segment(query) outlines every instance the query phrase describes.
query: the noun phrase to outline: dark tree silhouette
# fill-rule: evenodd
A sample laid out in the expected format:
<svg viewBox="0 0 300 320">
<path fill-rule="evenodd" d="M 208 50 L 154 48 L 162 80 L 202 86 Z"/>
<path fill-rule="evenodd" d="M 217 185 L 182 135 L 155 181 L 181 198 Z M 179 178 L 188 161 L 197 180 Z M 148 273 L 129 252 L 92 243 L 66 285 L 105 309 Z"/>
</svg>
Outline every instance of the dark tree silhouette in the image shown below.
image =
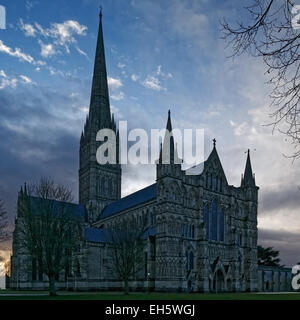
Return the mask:
<svg viewBox="0 0 300 320">
<path fill-rule="evenodd" d="M 258 265 L 271 266 L 281 267 L 284 266 L 280 264 L 281 259 L 279 257 L 279 252 L 278 250 L 274 250 L 274 248 L 270 247 L 265 248 L 261 246 L 258 246 Z"/>
<path fill-rule="evenodd" d="M 300 29 L 297 29 L 299 19 L 295 13 L 298 8 L 294 6 L 294 1 L 288 0 L 249 0 L 249 5 L 245 8 L 249 15 L 244 22 L 240 22 L 235 26 L 230 26 L 228 22 L 224 19 L 221 23 L 223 33 L 222 37 L 233 50 L 232 56 L 238 56 L 245 53 L 262 58 L 266 67 L 266 73 L 270 76 L 269 83 L 271 86 L 271 115 L 272 120 L 269 125 L 273 125 L 273 129 L 277 128 L 290 139 L 295 148 L 294 154 L 288 156 L 295 158 L 300 158 L 300 62 L 299 50 Z"/>
<path fill-rule="evenodd" d="M 56 295 L 56 287 L 55 283 L 58 278 L 61 271 L 67 272 L 70 268 L 73 250 L 80 239 L 82 233 L 80 221 L 74 218 L 69 210 L 66 202 L 70 202 L 73 199 L 71 191 L 66 187 L 62 185 L 57 185 L 52 181 L 42 177 L 39 183 L 31 185 L 25 192 L 19 204 L 18 220 L 20 232 L 20 238 L 18 240 L 24 247 L 34 262 L 38 265 L 39 271 L 46 274 L 49 280 L 49 287 L 50 295 Z"/>
<path fill-rule="evenodd" d="M 124 282 L 124 293 L 129 295 L 129 281 L 134 280 L 141 270 L 145 263 L 144 256 L 144 249 L 146 245 L 145 233 L 147 232 L 145 220 L 142 217 L 140 221 L 130 221 L 125 222 L 121 225 L 117 225 L 110 230 L 109 234 L 110 250 L 112 269 L 116 276 Z"/>
</svg>

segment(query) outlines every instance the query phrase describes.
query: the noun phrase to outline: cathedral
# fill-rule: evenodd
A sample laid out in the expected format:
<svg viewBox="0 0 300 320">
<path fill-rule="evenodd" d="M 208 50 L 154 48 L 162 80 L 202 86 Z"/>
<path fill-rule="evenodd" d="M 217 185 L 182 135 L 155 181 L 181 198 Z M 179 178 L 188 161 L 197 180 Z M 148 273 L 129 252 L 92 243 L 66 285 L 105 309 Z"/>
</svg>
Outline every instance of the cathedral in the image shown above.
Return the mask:
<svg viewBox="0 0 300 320">
<path fill-rule="evenodd" d="M 162 154 L 166 146 L 163 142 L 160 157 L 156 164 L 156 183 L 122 198 L 121 193 L 122 168 L 120 163 L 100 165 L 96 159 L 96 152 L 99 144 L 96 140 L 97 131 L 106 128 L 114 130 L 117 138 L 117 160 L 120 140 L 115 120 L 111 113 L 110 107 L 102 24 L 102 12 L 100 18 L 93 77 L 89 112 L 80 138 L 79 159 L 79 204 L 67 204 L 71 211 L 82 219 L 84 237 L 78 244 L 76 271 L 60 277 L 57 281 L 57 287 L 61 289 L 80 290 L 120 290 L 123 286 L 122 281 L 112 271 L 108 257 L 110 245 L 106 235 L 113 227 L 131 221 L 142 219 L 147 222 L 146 245 L 144 249 L 144 268 L 130 280 L 129 286 L 134 290 L 142 290 L 186 292 L 214 292 L 285 291 L 290 290 L 290 272 L 286 269 L 257 267 L 257 239 L 258 188 L 252 169 L 249 150 L 240 186 L 235 187 L 228 182 L 219 157 L 215 140 L 202 172 L 196 175 L 188 175 L 175 160 L 177 154 L 172 135 L 168 144 L 170 161 L 168 165 L 162 162 Z M 15 223 L 11 261 L 10 289 L 42 290 L 48 287 L 48 277 L 37 269 L 30 267 L 32 261 L 18 242 L 19 224 L 17 215 Z M 171 112 L 167 119 L 166 129 L 172 133 Z M 23 190 L 19 195 L 18 203 L 22 202 Z"/>
</svg>

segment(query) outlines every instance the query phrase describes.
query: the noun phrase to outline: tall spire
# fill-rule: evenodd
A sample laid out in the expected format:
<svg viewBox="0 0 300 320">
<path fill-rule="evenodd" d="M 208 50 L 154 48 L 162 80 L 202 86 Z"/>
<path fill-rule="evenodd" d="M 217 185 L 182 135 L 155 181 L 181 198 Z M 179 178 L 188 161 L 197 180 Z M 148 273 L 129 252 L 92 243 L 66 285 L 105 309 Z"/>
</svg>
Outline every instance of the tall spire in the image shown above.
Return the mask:
<svg viewBox="0 0 300 320">
<path fill-rule="evenodd" d="M 168 117 L 166 129 L 171 133 L 172 131 L 171 115 L 171 111 L 169 110 L 168 110 Z"/>
<path fill-rule="evenodd" d="M 160 157 L 159 162 L 162 163 L 174 163 L 178 164 L 182 162 L 181 161 L 178 157 L 177 150 L 177 148 L 175 149 L 174 137 L 173 136 L 171 118 L 171 112 L 169 109 L 168 114 L 168 118 L 166 128 L 166 132 L 163 143 L 161 146 L 160 153 Z"/>
<path fill-rule="evenodd" d="M 97 130 L 110 127 L 111 121 L 110 107 L 108 86 L 106 64 L 104 44 L 103 36 L 102 19 L 102 9 L 101 7 L 99 17 L 99 27 L 94 67 L 92 86 L 89 115 L 90 121 L 95 122 L 98 126 Z"/>
<path fill-rule="evenodd" d="M 247 159 L 244 173 L 241 185 L 244 186 L 255 186 L 255 181 L 253 175 L 251 163 L 250 156 L 250 150 L 248 149 L 247 155 Z"/>
</svg>

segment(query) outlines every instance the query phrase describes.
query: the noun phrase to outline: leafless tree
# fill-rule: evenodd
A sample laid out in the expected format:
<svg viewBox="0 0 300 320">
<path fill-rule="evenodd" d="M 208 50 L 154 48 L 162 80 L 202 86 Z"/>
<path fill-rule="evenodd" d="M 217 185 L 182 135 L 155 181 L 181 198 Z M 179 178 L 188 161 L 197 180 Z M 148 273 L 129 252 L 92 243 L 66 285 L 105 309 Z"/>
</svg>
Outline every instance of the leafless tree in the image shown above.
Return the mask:
<svg viewBox="0 0 300 320">
<path fill-rule="evenodd" d="M 2 200 L 0 200 L 0 243 L 7 241 L 9 239 L 8 226 L 7 217 L 7 213 L 5 209 L 4 204 Z"/>
<path fill-rule="evenodd" d="M 23 244 L 30 256 L 37 264 L 40 272 L 45 273 L 48 277 L 50 295 L 56 295 L 56 281 L 62 271 L 68 272 L 71 263 L 72 253 L 82 234 L 81 225 L 79 218 L 74 216 L 67 203 L 73 200 L 71 191 L 66 187 L 62 185 L 57 185 L 52 181 L 43 177 L 38 184 L 33 184 L 25 191 L 19 206 L 19 211 L 18 218 L 20 225 L 18 230 L 21 230 L 19 242 Z"/>
<path fill-rule="evenodd" d="M 236 26 L 230 26 L 226 19 L 221 22 L 223 37 L 226 41 L 228 46 L 231 46 L 233 50 L 232 56 L 238 56 L 244 53 L 248 53 L 253 56 L 262 58 L 266 68 L 266 74 L 270 77 L 268 82 L 271 86 L 271 94 L 270 92 L 272 110 L 270 115 L 272 119 L 269 125 L 273 125 L 273 130 L 277 128 L 290 139 L 295 148 L 293 154 L 289 156 L 295 159 L 300 158 L 300 110 L 299 106 L 300 98 L 300 59 L 299 52 L 300 38 L 299 19 L 296 14 L 297 8 L 292 0 L 252 0 L 246 8 L 248 15 L 245 19 L 245 22 L 238 22 Z"/>
<path fill-rule="evenodd" d="M 122 223 L 122 225 L 118 225 L 112 228 L 109 232 L 109 250 L 111 257 L 112 268 L 117 277 L 123 281 L 124 285 L 124 293 L 129 295 L 129 281 L 135 279 L 143 268 L 145 261 L 145 257 L 144 252 L 146 244 L 146 239 L 145 234 L 147 230 L 146 226 L 145 219 L 141 217 L 140 221 L 130 220 Z"/>
</svg>

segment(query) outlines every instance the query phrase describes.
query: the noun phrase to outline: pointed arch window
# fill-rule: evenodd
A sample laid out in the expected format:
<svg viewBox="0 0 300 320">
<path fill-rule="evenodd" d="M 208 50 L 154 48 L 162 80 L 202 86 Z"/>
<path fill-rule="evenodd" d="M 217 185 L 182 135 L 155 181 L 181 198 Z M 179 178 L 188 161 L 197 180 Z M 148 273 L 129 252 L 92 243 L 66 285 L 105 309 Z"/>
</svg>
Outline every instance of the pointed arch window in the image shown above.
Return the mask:
<svg viewBox="0 0 300 320">
<path fill-rule="evenodd" d="M 219 241 L 224 242 L 224 212 L 222 207 L 219 214 Z"/>
<path fill-rule="evenodd" d="M 204 208 L 204 220 L 206 232 L 206 239 L 209 240 L 209 234 L 210 236 L 209 230 L 210 232 L 209 224 L 210 220 L 209 222 L 209 205 L 207 204 Z"/>
<path fill-rule="evenodd" d="M 217 241 L 217 235 L 218 225 L 218 221 L 217 204 L 215 200 L 212 203 L 212 215 L 211 232 L 211 240 Z"/>
</svg>

